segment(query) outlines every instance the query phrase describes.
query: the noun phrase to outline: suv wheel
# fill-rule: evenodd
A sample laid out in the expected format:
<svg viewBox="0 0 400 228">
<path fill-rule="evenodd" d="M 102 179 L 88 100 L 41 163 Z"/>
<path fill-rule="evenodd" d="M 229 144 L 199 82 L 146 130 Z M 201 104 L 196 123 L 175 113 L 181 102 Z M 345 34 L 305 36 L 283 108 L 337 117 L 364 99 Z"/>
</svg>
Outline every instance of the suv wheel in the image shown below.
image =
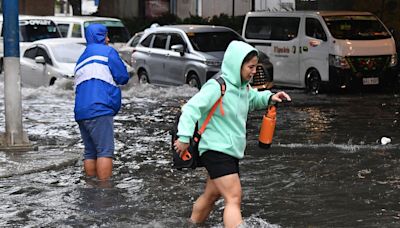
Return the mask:
<svg viewBox="0 0 400 228">
<path fill-rule="evenodd" d="M 54 85 L 56 80 L 55 76 L 54 78 L 53 76 L 50 80 L 49 85 L 50 86 Z"/>
<path fill-rule="evenodd" d="M 309 92 L 313 94 L 318 94 L 320 89 L 321 79 L 319 74 L 317 70 L 315 69 L 313 69 L 309 71 L 306 76 L 306 88 L 307 92 Z"/>
<path fill-rule="evenodd" d="M 201 88 L 200 82 L 198 77 L 195 73 L 191 73 L 193 74 L 190 74 L 187 80 L 187 84 L 191 87 L 195 87 L 199 89 Z"/>
<path fill-rule="evenodd" d="M 139 75 L 138 73 L 138 78 L 139 84 L 148 84 L 149 82 L 148 76 L 146 71 L 142 70 L 144 71 L 140 71 Z"/>
</svg>

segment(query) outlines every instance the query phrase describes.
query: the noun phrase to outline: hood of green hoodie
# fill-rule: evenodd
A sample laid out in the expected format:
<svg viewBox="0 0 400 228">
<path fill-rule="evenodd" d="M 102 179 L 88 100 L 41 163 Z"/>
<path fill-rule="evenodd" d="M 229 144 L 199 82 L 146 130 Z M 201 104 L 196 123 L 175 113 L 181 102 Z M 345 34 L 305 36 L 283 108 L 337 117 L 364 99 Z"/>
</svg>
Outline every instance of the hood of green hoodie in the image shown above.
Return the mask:
<svg viewBox="0 0 400 228">
<path fill-rule="evenodd" d="M 222 74 L 225 80 L 229 81 L 229 83 L 234 85 L 238 87 L 248 84 L 248 82 L 243 82 L 242 84 L 241 77 L 241 66 L 243 61 L 247 54 L 253 51 L 258 51 L 254 47 L 242 41 L 232 41 L 227 48 L 226 52 L 225 52 L 222 64 L 221 69 Z"/>
</svg>

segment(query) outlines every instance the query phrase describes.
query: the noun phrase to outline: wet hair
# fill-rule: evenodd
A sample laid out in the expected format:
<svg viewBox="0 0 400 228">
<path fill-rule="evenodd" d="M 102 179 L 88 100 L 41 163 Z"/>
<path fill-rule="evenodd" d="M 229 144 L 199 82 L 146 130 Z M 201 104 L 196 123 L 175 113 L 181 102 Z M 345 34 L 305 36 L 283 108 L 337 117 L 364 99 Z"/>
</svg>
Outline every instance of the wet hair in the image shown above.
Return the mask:
<svg viewBox="0 0 400 228">
<path fill-rule="evenodd" d="M 245 56 L 245 58 L 243 60 L 241 65 L 243 66 L 246 62 L 250 61 L 253 57 L 257 56 L 258 58 L 258 52 L 254 50 L 250 52 Z"/>
</svg>

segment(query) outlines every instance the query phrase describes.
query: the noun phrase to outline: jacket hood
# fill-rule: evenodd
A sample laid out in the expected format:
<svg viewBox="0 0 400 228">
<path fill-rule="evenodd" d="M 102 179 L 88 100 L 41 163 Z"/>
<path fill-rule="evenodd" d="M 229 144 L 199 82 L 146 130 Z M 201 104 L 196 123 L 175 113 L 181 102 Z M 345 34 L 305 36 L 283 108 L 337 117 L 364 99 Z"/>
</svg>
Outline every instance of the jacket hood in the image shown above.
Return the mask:
<svg viewBox="0 0 400 228">
<path fill-rule="evenodd" d="M 90 24 L 85 30 L 85 36 L 87 44 L 95 44 L 93 43 L 100 44 L 105 44 L 105 40 L 107 35 L 107 29 L 104 25 L 100 24 Z"/>
<path fill-rule="evenodd" d="M 243 84 L 241 80 L 241 66 L 243 61 L 247 54 L 253 51 L 258 51 L 254 47 L 242 41 L 232 41 L 227 48 L 222 62 L 221 71 L 224 78 L 232 84 L 239 87 Z M 246 84 L 249 82 L 243 82 Z"/>
</svg>

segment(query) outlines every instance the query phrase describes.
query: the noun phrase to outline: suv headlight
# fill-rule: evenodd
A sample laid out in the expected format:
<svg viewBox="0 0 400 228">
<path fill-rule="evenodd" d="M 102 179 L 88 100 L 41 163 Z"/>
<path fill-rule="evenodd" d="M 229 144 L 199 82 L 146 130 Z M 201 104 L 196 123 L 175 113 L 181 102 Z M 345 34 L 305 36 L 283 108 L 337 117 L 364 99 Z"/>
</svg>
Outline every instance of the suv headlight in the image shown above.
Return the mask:
<svg viewBox="0 0 400 228">
<path fill-rule="evenodd" d="M 334 55 L 329 55 L 329 65 L 332 66 L 343 69 L 349 69 L 350 67 L 349 63 L 348 62 L 345 57 Z"/>
<path fill-rule="evenodd" d="M 390 67 L 392 67 L 396 66 L 398 61 L 397 58 L 397 53 L 396 53 L 392 55 L 391 54 Z"/>
<path fill-rule="evenodd" d="M 211 66 L 220 67 L 222 63 L 221 61 L 209 60 L 207 60 L 203 62 L 205 63 L 205 64 L 209 66 Z"/>
</svg>

